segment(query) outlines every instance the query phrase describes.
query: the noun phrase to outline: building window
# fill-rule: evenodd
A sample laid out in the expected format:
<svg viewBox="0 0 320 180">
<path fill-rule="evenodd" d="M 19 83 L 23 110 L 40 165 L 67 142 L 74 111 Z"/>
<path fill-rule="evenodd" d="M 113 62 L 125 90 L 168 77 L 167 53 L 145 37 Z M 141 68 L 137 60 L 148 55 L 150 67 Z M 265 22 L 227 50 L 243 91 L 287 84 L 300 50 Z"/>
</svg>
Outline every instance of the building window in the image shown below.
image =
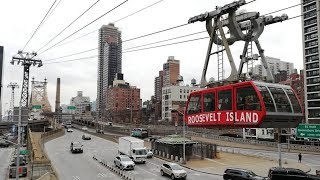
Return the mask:
<svg viewBox="0 0 320 180">
<path fill-rule="evenodd" d="M 182 89 L 180 89 L 180 93 L 182 93 Z"/>
<path fill-rule="evenodd" d="M 219 110 L 232 110 L 232 91 L 230 90 L 221 90 L 223 91 L 218 92 L 219 108 Z"/>
<path fill-rule="evenodd" d="M 187 90 L 187 93 L 189 93 L 189 90 Z"/>
<path fill-rule="evenodd" d="M 204 112 L 208 112 L 216 110 L 215 109 L 215 97 L 214 93 L 206 93 L 208 94 L 204 94 Z"/>
<path fill-rule="evenodd" d="M 184 93 L 186 93 L 186 89 L 184 89 Z"/>
<path fill-rule="evenodd" d="M 182 99 L 182 95 L 180 95 L 180 99 Z"/>
</svg>

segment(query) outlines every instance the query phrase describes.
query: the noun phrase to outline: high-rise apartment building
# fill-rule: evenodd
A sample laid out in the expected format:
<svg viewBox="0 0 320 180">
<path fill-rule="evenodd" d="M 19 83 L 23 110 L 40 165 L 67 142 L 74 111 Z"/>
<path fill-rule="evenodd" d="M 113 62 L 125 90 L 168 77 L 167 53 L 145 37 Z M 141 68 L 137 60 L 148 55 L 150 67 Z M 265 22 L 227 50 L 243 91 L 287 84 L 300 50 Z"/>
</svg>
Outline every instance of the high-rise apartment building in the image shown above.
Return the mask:
<svg viewBox="0 0 320 180">
<path fill-rule="evenodd" d="M 107 101 L 106 92 L 107 88 L 111 85 L 116 73 L 121 73 L 122 52 L 122 48 L 121 33 L 115 25 L 111 23 L 110 24 L 102 26 L 99 30 L 98 54 L 98 66 L 97 89 L 97 114 L 99 119 L 103 118 L 103 113 L 105 110 L 106 104 L 105 106 L 106 99 Z"/>
<path fill-rule="evenodd" d="M 302 5 L 301 8 L 303 16 L 301 17 L 302 23 L 303 57 L 305 73 L 304 79 L 305 99 L 305 109 L 306 121 L 309 123 L 320 123 L 320 85 L 319 62 L 319 37 L 320 29 L 319 25 L 320 19 L 320 0 L 301 0 Z"/>
<path fill-rule="evenodd" d="M 163 71 L 159 71 L 159 76 L 156 77 L 154 83 L 154 95 L 155 93 L 154 99 L 155 97 L 156 102 L 160 102 L 161 100 L 162 95 L 163 79 Z"/>
<path fill-rule="evenodd" d="M 163 87 L 167 86 L 176 85 L 177 83 L 177 79 L 180 74 L 180 61 L 174 59 L 174 56 L 169 56 L 167 62 L 168 63 L 163 64 Z"/>
<path fill-rule="evenodd" d="M 268 64 L 268 68 L 269 67 L 273 75 L 274 75 L 281 71 L 287 71 L 287 75 L 288 75 L 292 74 L 294 70 L 294 66 L 293 63 L 282 61 L 281 60 L 277 58 L 269 57 L 267 55 L 266 60 Z M 260 65 L 255 65 L 255 67 L 253 69 L 253 74 L 258 75 L 262 77 L 267 76 L 267 73 L 265 69 L 262 64 L 258 64 Z"/>
</svg>

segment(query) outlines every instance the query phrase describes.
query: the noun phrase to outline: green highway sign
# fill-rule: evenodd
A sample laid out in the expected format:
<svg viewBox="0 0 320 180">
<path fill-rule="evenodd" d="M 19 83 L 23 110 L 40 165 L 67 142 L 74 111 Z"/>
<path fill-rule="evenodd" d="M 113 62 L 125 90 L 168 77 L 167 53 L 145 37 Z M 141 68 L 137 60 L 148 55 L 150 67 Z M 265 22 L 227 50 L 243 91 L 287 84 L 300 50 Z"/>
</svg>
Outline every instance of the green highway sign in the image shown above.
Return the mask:
<svg viewBox="0 0 320 180">
<path fill-rule="evenodd" d="M 320 137 L 320 124 L 299 124 L 297 128 L 297 137 L 300 138 L 310 138 L 319 139 Z"/>
<path fill-rule="evenodd" d="M 67 109 L 70 110 L 75 110 L 77 108 L 74 106 L 68 106 Z"/>
<path fill-rule="evenodd" d="M 32 109 L 41 109 L 41 105 L 34 105 L 33 104 Z"/>
</svg>

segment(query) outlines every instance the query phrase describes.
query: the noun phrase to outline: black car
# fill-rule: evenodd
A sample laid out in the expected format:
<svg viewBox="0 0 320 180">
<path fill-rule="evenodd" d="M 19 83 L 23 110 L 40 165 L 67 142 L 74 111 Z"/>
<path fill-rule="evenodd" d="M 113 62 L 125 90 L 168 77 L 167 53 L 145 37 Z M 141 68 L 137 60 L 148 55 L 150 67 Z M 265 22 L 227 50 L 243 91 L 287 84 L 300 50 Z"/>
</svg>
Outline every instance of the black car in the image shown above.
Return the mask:
<svg viewBox="0 0 320 180">
<path fill-rule="evenodd" d="M 287 168 L 273 167 L 269 169 L 268 176 L 270 180 L 320 180 L 320 176 L 319 176 L 308 174 L 303 171 L 299 169 L 291 168 Z"/>
<path fill-rule="evenodd" d="M 251 171 L 249 170 L 237 168 L 229 168 L 225 170 L 223 177 L 224 180 L 266 180 L 269 178 L 265 178 L 257 175 Z"/>
<path fill-rule="evenodd" d="M 4 140 L 0 140 L 0 147 L 9 147 L 10 144 Z"/>
</svg>

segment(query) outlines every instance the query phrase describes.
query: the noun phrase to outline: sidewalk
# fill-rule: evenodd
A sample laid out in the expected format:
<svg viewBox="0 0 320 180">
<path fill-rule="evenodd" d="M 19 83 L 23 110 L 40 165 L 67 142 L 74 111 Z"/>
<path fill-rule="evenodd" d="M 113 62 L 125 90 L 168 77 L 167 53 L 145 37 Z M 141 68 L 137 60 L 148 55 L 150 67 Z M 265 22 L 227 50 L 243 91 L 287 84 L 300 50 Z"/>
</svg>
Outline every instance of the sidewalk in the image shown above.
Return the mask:
<svg viewBox="0 0 320 180">
<path fill-rule="evenodd" d="M 267 176 L 268 171 L 270 167 L 276 167 L 278 166 L 278 162 L 274 160 L 265 159 L 260 157 L 254 157 L 237 154 L 228 153 L 220 152 L 220 158 L 218 159 L 205 159 L 203 160 L 193 159 L 187 162 L 186 166 L 192 169 L 215 174 L 223 174 L 226 168 L 232 167 L 248 169 L 261 176 Z M 291 162 L 293 161 L 287 161 L 286 165 L 284 161 L 283 163 L 283 167 L 297 168 L 302 170 L 306 172 L 310 170 L 310 167 L 301 163 Z"/>
</svg>

